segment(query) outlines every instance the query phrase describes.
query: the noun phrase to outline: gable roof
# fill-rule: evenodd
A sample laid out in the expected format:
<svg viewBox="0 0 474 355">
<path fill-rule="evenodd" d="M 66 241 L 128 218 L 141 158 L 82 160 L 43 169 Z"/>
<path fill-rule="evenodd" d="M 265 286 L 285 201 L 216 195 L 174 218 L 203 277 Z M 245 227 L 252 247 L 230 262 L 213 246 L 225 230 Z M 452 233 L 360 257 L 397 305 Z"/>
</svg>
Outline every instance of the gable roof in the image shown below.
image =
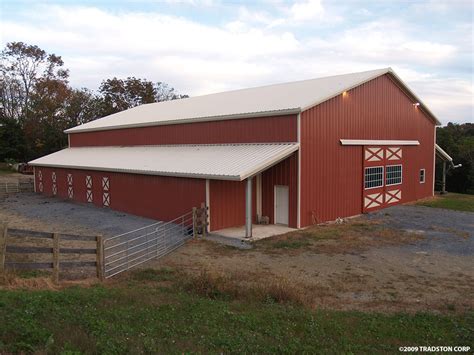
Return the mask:
<svg viewBox="0 0 474 355">
<path fill-rule="evenodd" d="M 75 133 L 89 131 L 105 130 L 168 124 L 177 124 L 190 122 L 218 120 L 277 115 L 296 114 L 330 99 L 344 92 L 385 74 L 389 73 L 416 102 L 420 102 L 421 107 L 436 123 L 441 124 L 431 112 L 394 72 L 391 68 L 384 68 L 375 70 L 313 79 L 238 90 L 212 94 L 176 100 L 142 105 L 66 130 L 65 133 Z"/>
<path fill-rule="evenodd" d="M 50 167 L 106 171 L 153 175 L 198 178 L 241 181 L 270 167 L 289 156 L 299 148 L 299 143 L 255 143 L 251 144 L 184 145 L 146 146 L 120 147 L 90 147 L 68 148 L 37 159 L 29 162 L 30 165 L 39 167 L 44 166 Z"/>
</svg>

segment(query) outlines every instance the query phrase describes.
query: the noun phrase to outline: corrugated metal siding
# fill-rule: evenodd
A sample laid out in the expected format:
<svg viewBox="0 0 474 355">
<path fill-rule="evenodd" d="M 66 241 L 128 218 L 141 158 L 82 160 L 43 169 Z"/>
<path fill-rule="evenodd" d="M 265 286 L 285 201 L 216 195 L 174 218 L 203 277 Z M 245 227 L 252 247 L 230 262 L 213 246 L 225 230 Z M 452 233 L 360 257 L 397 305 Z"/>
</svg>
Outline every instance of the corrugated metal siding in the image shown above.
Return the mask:
<svg viewBox="0 0 474 355">
<path fill-rule="evenodd" d="M 214 231 L 227 228 L 245 225 L 245 205 L 246 181 L 239 182 L 233 181 L 210 180 L 210 230 Z M 253 201 L 252 208 L 253 222 L 256 223 L 256 181 L 254 178 L 252 188 L 252 197 Z"/>
<path fill-rule="evenodd" d="M 67 188 L 67 174 L 72 173 L 73 180 L 74 201 L 86 203 L 86 176 L 92 176 L 93 205 L 103 207 L 103 199 L 102 177 L 109 177 L 110 185 L 110 208 L 121 211 L 158 220 L 167 221 L 185 213 L 205 202 L 205 180 L 201 179 L 178 178 L 120 173 L 115 173 L 70 169 L 61 169 L 37 167 L 35 178 L 39 184 L 38 172 L 42 171 L 44 188 L 43 193 L 48 196 L 52 196 L 51 172 L 55 171 L 57 178 L 58 198 L 68 199 Z"/>
<path fill-rule="evenodd" d="M 245 225 L 245 197 L 246 181 L 239 182 L 212 180 L 210 182 L 210 202 L 211 230 L 215 231 L 220 229 Z M 270 216 L 270 223 L 274 223 L 274 185 L 284 185 L 289 186 L 289 226 L 296 228 L 297 220 L 297 152 L 293 155 L 262 173 L 262 216 Z M 253 208 L 252 212 L 254 224 L 256 222 L 256 180 L 254 177 L 253 182 Z"/>
<path fill-rule="evenodd" d="M 419 140 L 420 146 L 404 147 L 404 164 L 403 168 L 404 188 L 402 201 L 406 202 L 432 195 L 434 147 L 434 124 L 392 81 L 388 76 L 384 75 L 349 91 L 347 95 L 341 95 L 301 113 L 301 225 L 306 226 L 316 222 L 332 220 L 336 218 L 360 214 L 362 210 L 362 187 L 363 179 L 361 146 L 341 146 L 338 139 L 368 139 Z M 426 184 L 419 184 L 418 175 L 421 168 L 426 168 Z"/>
<path fill-rule="evenodd" d="M 262 173 L 262 215 L 270 217 L 270 223 L 274 224 L 274 199 L 275 185 L 282 185 L 289 186 L 289 227 L 297 228 L 297 171 L 297 153 L 294 153 L 293 155 L 276 165 Z"/>
<path fill-rule="evenodd" d="M 100 131 L 83 133 L 70 134 L 70 147 L 91 146 L 112 146 L 145 145 L 184 144 L 218 144 L 222 143 L 293 142 L 297 141 L 296 118 L 294 114 L 284 116 L 277 116 L 246 119 L 241 119 L 207 122 L 172 125 L 168 125 Z"/>
</svg>

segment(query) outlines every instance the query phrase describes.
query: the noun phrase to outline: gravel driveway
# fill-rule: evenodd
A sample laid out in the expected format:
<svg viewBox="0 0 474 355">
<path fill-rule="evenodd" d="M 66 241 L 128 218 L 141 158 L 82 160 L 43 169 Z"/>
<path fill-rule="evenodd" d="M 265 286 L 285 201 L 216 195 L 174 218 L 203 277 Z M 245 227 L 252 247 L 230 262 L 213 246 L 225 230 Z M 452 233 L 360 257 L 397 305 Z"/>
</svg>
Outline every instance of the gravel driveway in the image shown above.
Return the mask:
<svg viewBox="0 0 474 355">
<path fill-rule="evenodd" d="M 379 220 L 391 227 L 413 233 L 423 235 L 424 238 L 416 243 L 408 245 L 402 245 L 398 247 L 404 250 L 421 253 L 440 253 L 467 256 L 474 256 L 474 213 L 457 211 L 412 205 L 399 205 L 373 213 L 367 215 L 367 219 L 374 219 Z"/>
<path fill-rule="evenodd" d="M 98 208 L 94 206 L 67 201 L 56 198 L 49 198 L 38 194 L 30 193 L 23 193 L 8 197 L 4 201 L 0 202 L 0 220 L 7 220 L 10 227 L 29 229 L 35 229 L 47 231 L 77 234 L 101 234 L 105 236 L 112 236 L 134 230 L 157 222 L 157 221 L 120 212 L 104 208 Z"/>
</svg>

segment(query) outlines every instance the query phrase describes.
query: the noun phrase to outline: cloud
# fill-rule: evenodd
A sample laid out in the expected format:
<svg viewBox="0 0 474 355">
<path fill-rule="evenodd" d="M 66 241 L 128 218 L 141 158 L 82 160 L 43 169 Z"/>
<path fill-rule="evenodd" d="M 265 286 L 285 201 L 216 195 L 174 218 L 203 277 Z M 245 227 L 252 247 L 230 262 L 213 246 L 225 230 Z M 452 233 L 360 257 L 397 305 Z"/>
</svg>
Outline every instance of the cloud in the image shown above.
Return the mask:
<svg viewBox="0 0 474 355">
<path fill-rule="evenodd" d="M 311 20 L 317 18 L 321 18 L 325 12 L 321 2 L 321 0 L 305 0 L 307 1 L 298 2 L 294 3 L 289 10 L 291 14 L 291 19 L 298 21 L 306 21 Z"/>
<path fill-rule="evenodd" d="M 449 120 L 462 121 L 472 120 L 472 78 L 464 73 L 472 74 L 472 44 L 465 38 L 472 30 L 472 25 L 460 22 L 450 27 L 449 40 L 421 31 L 419 26 L 400 19 L 372 16 L 373 8 L 364 11 L 364 21 L 351 23 L 344 20 L 351 9 L 337 10 L 318 1 L 305 1 L 287 5 L 286 3 L 256 8 L 239 5 L 227 9 L 223 4 L 210 6 L 213 10 L 222 12 L 223 21 L 217 24 L 205 21 L 198 16 L 192 18 L 185 17 L 183 12 L 175 14 L 158 10 L 150 11 L 108 10 L 90 6 L 43 5 L 22 10 L 22 17 L 6 19 L 2 22 L 3 41 L 22 41 L 38 45 L 50 52 L 62 55 L 71 73 L 71 83 L 75 86 L 98 87 L 101 80 L 115 76 L 136 76 L 169 83 L 182 93 L 196 95 L 232 89 L 392 66 L 445 123 Z M 208 11 L 192 0 L 185 4 L 179 2 L 175 5 L 191 5 L 203 13 Z M 337 19 L 333 24 L 328 18 Z"/>
</svg>

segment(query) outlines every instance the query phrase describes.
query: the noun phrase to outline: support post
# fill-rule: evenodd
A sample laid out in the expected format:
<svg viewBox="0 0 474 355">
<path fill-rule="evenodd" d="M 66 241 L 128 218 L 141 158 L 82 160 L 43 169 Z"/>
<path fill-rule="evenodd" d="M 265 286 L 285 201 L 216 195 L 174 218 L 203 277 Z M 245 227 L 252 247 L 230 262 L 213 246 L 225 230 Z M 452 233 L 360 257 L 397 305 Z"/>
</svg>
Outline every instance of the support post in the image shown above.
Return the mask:
<svg viewBox="0 0 474 355">
<path fill-rule="evenodd" d="M 442 170 L 442 181 L 441 194 L 445 194 L 446 192 L 446 161 L 443 161 Z"/>
<path fill-rule="evenodd" d="M 103 237 L 101 236 L 97 236 L 96 255 L 96 260 L 97 276 L 100 281 L 104 281 L 104 250 Z"/>
<path fill-rule="evenodd" d="M 192 219 L 193 227 L 192 225 L 193 231 L 193 238 L 196 238 L 196 224 L 197 222 L 196 217 L 197 219 L 196 210 L 197 210 L 196 207 L 193 207 L 192 212 Z"/>
<path fill-rule="evenodd" d="M 53 281 L 56 285 L 59 281 L 59 234 L 57 233 L 53 233 Z"/>
<path fill-rule="evenodd" d="M 0 226 L 0 275 L 4 275 L 5 269 L 5 257 L 6 253 L 7 235 L 8 227 L 7 223 L 1 223 Z"/>
<path fill-rule="evenodd" d="M 252 236 L 252 177 L 247 178 L 246 189 L 246 209 L 245 230 L 245 237 L 247 238 L 251 238 Z"/>
</svg>

